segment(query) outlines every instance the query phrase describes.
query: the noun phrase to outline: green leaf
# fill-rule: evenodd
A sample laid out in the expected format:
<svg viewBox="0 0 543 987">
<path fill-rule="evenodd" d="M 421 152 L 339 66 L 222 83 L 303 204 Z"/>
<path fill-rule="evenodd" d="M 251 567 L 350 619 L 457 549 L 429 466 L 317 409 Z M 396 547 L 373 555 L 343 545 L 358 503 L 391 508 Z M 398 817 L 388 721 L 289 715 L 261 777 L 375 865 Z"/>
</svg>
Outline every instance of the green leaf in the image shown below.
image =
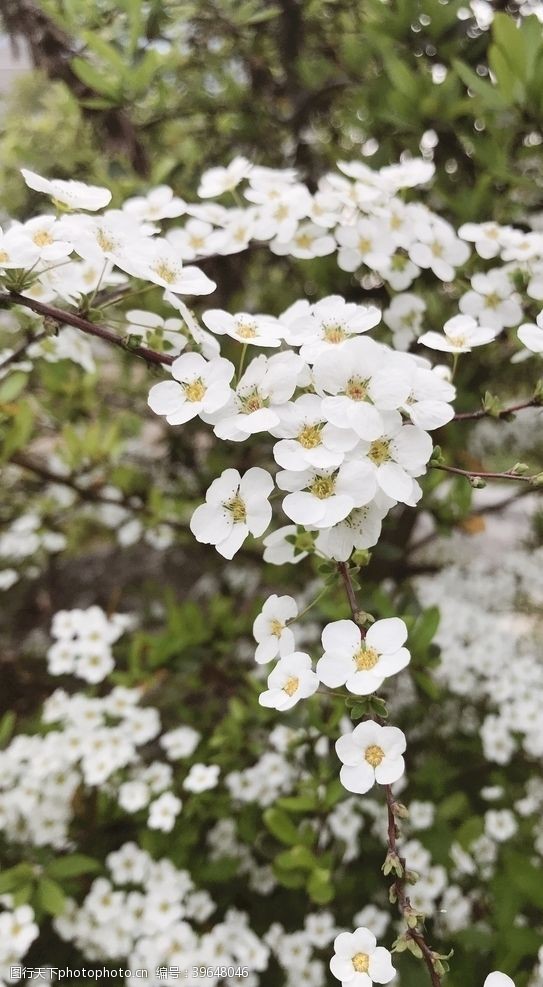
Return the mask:
<svg viewBox="0 0 543 987">
<path fill-rule="evenodd" d="M 28 882 L 32 878 L 33 872 L 31 865 L 23 862 L 1 872 L 0 873 L 0 894 L 11 893 Z"/>
<path fill-rule="evenodd" d="M 308 880 L 307 885 L 307 891 L 312 901 L 318 904 L 326 904 L 333 900 L 334 896 L 334 889 L 331 880 L 331 875 L 329 870 L 324 868 L 318 868 L 313 871 Z"/>
<path fill-rule="evenodd" d="M 459 77 L 472 92 L 481 98 L 488 109 L 499 110 L 505 109 L 509 105 L 503 94 L 490 82 L 479 77 L 469 66 L 457 59 L 453 59 L 452 64 Z"/>
<path fill-rule="evenodd" d="M 115 99 L 118 93 L 118 87 L 115 79 L 111 80 L 104 77 L 104 73 L 100 70 L 91 65 L 88 61 L 80 57 L 74 57 L 71 62 L 71 67 L 79 79 L 86 85 L 100 95 Z"/>
<path fill-rule="evenodd" d="M 293 845 L 298 844 L 299 840 L 299 836 L 297 828 L 287 814 L 280 809 L 273 807 L 266 810 L 263 815 L 263 820 L 268 830 L 282 843 Z"/>
<path fill-rule="evenodd" d="M 39 881 L 36 892 L 37 901 L 43 910 L 49 914 L 56 916 L 61 915 L 65 909 L 66 899 L 65 895 L 62 889 L 56 882 L 45 876 Z"/>
<path fill-rule="evenodd" d="M 17 398 L 24 388 L 29 376 L 21 371 L 14 371 L 5 378 L 0 384 L 0 404 L 4 404 L 12 402 Z"/>
<path fill-rule="evenodd" d="M 8 743 L 12 737 L 16 722 L 17 717 L 15 712 L 12 710 L 8 710 L 4 715 L 0 721 L 0 749 L 4 748 Z"/>
<path fill-rule="evenodd" d="M 305 846 L 298 845 L 281 852 L 275 858 L 276 865 L 283 870 L 312 870 L 316 864 L 316 859 L 313 853 Z"/>
<path fill-rule="evenodd" d="M 88 856 L 81 854 L 74 854 L 66 857 L 56 859 L 47 865 L 46 872 L 49 877 L 56 878 L 67 878 L 77 876 L 88 873 L 93 873 L 101 870 L 101 866 L 100 862 Z"/>
</svg>

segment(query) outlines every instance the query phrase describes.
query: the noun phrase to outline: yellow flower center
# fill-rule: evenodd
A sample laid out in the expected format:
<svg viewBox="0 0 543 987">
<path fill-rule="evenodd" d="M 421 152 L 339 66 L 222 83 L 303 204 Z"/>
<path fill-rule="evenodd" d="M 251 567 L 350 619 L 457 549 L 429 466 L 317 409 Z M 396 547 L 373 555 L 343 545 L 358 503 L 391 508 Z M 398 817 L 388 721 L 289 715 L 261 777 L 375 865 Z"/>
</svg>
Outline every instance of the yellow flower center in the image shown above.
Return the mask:
<svg viewBox="0 0 543 987">
<path fill-rule="evenodd" d="M 42 247 L 50 245 L 54 242 L 53 237 L 45 230 L 40 230 L 33 235 L 33 241 L 37 246 Z"/>
<path fill-rule="evenodd" d="M 280 637 L 286 625 L 276 618 L 271 620 L 270 625 L 270 630 L 272 635 L 278 638 Z"/>
<path fill-rule="evenodd" d="M 282 688 L 283 691 L 290 697 L 296 692 L 299 686 L 299 678 L 295 676 L 290 676 Z"/>
<path fill-rule="evenodd" d="M 289 215 L 289 211 L 286 205 L 283 204 L 278 206 L 274 213 L 274 217 L 278 220 L 283 220 Z"/>
<path fill-rule="evenodd" d="M 389 460 L 390 460 L 389 446 L 390 444 L 389 440 L 379 439 L 372 442 L 368 453 L 368 457 L 374 464 L 379 465 Z"/>
<path fill-rule="evenodd" d="M 458 335 L 456 336 L 449 336 L 449 340 L 451 344 L 455 347 L 461 348 L 466 345 L 466 337 L 463 335 Z"/>
<path fill-rule="evenodd" d="M 377 745 L 370 745 L 365 752 L 365 760 L 374 768 L 378 767 L 384 759 L 385 754 L 381 747 Z"/>
<path fill-rule="evenodd" d="M 96 239 L 98 244 L 103 251 L 112 251 L 115 246 L 115 242 L 102 228 L 97 231 Z"/>
<path fill-rule="evenodd" d="M 389 225 L 391 230 L 395 231 L 399 230 L 402 226 L 402 218 L 397 214 L 393 212 L 390 218 Z"/>
<path fill-rule="evenodd" d="M 326 499 L 334 495 L 335 481 L 333 477 L 317 477 L 309 487 L 309 491 L 318 499 Z"/>
<path fill-rule="evenodd" d="M 323 325 L 323 334 L 326 341 L 333 344 L 337 344 L 343 341 L 347 338 L 347 334 L 341 325 L 336 323 Z"/>
<path fill-rule="evenodd" d="M 357 376 L 353 376 L 348 380 L 346 388 L 346 394 L 352 401 L 363 401 L 367 395 L 367 386 L 368 382 Z"/>
<path fill-rule="evenodd" d="M 247 413 L 251 413 L 264 407 L 264 401 L 256 388 L 246 395 L 239 398 L 242 410 Z"/>
<path fill-rule="evenodd" d="M 304 448 L 309 449 L 314 448 L 321 444 L 321 435 L 319 426 L 315 425 L 305 425 L 298 436 L 298 441 Z"/>
<path fill-rule="evenodd" d="M 493 309 L 496 309 L 499 305 L 501 301 L 500 297 L 493 291 L 485 296 L 486 307 Z"/>
<path fill-rule="evenodd" d="M 204 246 L 205 242 L 205 237 L 193 235 L 189 237 L 189 244 L 194 250 L 200 249 Z"/>
<path fill-rule="evenodd" d="M 362 647 L 357 651 L 353 657 L 358 671 L 370 670 L 375 667 L 379 660 L 379 653 L 373 648 L 366 648 Z"/>
<path fill-rule="evenodd" d="M 257 336 L 256 325 L 254 322 L 240 322 L 237 327 L 236 331 L 239 336 L 243 339 L 252 339 Z"/>
<path fill-rule="evenodd" d="M 436 257 L 443 257 L 443 245 L 438 241 L 434 241 L 431 245 L 431 250 L 432 254 Z"/>
<path fill-rule="evenodd" d="M 6 251 L 2 250 L 0 250 L 0 263 L 9 261 L 9 255 Z"/>
<path fill-rule="evenodd" d="M 361 253 L 365 253 L 372 249 L 372 242 L 369 238 L 360 237 L 358 243 L 358 248 Z"/>
<path fill-rule="evenodd" d="M 234 523 L 245 522 L 246 518 L 246 508 L 244 502 L 238 494 L 224 504 L 225 508 L 232 514 Z"/>
<path fill-rule="evenodd" d="M 197 378 L 190 383 L 183 384 L 183 387 L 186 399 L 191 402 L 198 402 L 202 400 L 206 392 L 206 388 L 202 378 Z"/>
<path fill-rule="evenodd" d="M 369 955 L 365 953 L 359 952 L 353 956 L 352 961 L 354 969 L 358 973 L 367 973 L 369 968 Z"/>
<path fill-rule="evenodd" d="M 295 241 L 297 245 L 301 248 L 305 249 L 309 249 L 312 245 L 313 241 L 312 237 L 307 233 L 302 233 L 295 237 Z"/>
<path fill-rule="evenodd" d="M 174 283 L 176 279 L 176 272 L 164 261 L 158 261 L 151 269 L 163 280 L 170 284 Z"/>
</svg>

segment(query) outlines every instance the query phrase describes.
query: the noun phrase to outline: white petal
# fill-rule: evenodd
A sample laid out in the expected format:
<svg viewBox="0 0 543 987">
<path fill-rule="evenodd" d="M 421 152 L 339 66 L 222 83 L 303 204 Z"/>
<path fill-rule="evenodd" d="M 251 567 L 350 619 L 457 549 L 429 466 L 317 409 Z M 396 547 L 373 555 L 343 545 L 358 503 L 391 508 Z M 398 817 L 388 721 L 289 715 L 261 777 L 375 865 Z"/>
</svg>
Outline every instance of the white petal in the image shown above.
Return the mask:
<svg viewBox="0 0 543 987">
<path fill-rule="evenodd" d="M 407 638 L 407 627 L 402 619 L 395 617 L 378 620 L 369 629 L 366 636 L 366 640 L 369 646 L 376 649 L 380 654 L 395 652 L 403 645 Z"/>
</svg>

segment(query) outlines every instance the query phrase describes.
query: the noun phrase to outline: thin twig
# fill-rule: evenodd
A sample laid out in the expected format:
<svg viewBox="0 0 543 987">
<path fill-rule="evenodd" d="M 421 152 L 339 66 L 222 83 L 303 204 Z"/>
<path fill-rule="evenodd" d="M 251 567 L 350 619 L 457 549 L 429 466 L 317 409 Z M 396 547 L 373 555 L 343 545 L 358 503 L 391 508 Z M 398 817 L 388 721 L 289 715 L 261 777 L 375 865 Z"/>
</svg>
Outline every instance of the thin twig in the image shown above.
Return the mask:
<svg viewBox="0 0 543 987">
<path fill-rule="evenodd" d="M 414 913 L 405 890 L 405 876 L 407 868 L 405 859 L 400 856 L 397 843 L 398 833 L 394 811 L 395 801 L 391 786 L 385 785 L 388 819 L 388 853 L 400 863 L 402 877 L 397 879 L 394 885 L 398 905 L 403 917 Z M 418 926 L 414 928 L 408 927 L 405 935 L 415 942 L 420 950 L 431 980 L 432 987 L 441 987 L 442 983 L 441 977 L 434 964 L 434 953 L 426 941 L 423 932 Z M 338 568 L 342 578 L 354 622 L 358 622 L 361 612 L 359 607 L 347 564 L 340 561 Z"/>
<path fill-rule="evenodd" d="M 491 417 L 497 419 L 501 419 L 525 409 L 532 407 L 540 406 L 541 402 L 538 398 L 533 398 L 521 403 L 506 408 L 499 412 L 493 412 L 483 408 L 476 411 L 459 413 L 454 416 L 454 421 L 458 421 L 477 420 L 486 417 Z"/>
<path fill-rule="evenodd" d="M 444 471 L 471 479 L 488 479 L 511 480 L 530 483 L 534 481 L 534 476 L 527 476 L 516 473 L 511 470 L 503 472 L 468 470 L 443 464 L 431 463 L 432 468 Z"/>
<path fill-rule="evenodd" d="M 42 341 L 47 335 L 47 331 L 37 333 L 34 337 L 29 338 L 0 363 L 0 372 L 10 365 L 17 362 L 20 358 L 24 356 L 29 347 Z"/>
<path fill-rule="evenodd" d="M 77 328 L 86 333 L 101 339 L 143 359 L 148 363 L 160 366 L 173 364 L 174 356 L 160 353 L 144 346 L 134 346 L 130 341 L 119 336 L 110 329 L 96 324 L 76 313 L 69 312 L 43 303 L 15 292 L 0 294 L 0 305 L 20 305 L 50 319 L 61 326 L 65 324 Z"/>
</svg>

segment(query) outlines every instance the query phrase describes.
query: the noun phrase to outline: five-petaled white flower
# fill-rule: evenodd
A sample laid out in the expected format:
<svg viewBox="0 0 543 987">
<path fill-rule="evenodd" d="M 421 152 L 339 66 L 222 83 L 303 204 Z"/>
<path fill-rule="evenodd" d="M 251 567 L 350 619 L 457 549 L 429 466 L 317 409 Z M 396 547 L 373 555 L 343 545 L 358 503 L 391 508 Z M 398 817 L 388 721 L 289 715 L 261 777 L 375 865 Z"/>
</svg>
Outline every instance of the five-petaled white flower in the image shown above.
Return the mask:
<svg viewBox="0 0 543 987">
<path fill-rule="evenodd" d="M 259 695 L 259 705 L 283 711 L 290 709 L 301 699 L 307 698 L 315 693 L 319 685 L 319 679 L 313 670 L 310 656 L 301 652 L 293 652 L 292 654 L 282 657 L 268 677 L 268 689 Z"/>
<path fill-rule="evenodd" d="M 418 343 L 443 352 L 449 352 L 454 354 L 470 352 L 473 347 L 484 345 L 493 340 L 497 334 L 496 330 L 480 326 L 472 316 L 460 314 L 453 317 L 447 321 L 443 327 L 443 334 L 432 331 L 425 333 L 419 337 Z"/>
<path fill-rule="evenodd" d="M 535 353 L 543 353 L 543 310 L 537 317 L 536 324 L 525 323 L 519 327 L 517 334 L 518 338 L 524 345 L 528 349 Z"/>
<path fill-rule="evenodd" d="M 337 740 L 335 746 L 338 757 L 343 763 L 340 773 L 341 784 L 350 792 L 364 794 L 370 790 L 376 782 L 383 785 L 395 783 L 403 774 L 405 769 L 403 754 L 406 748 L 406 739 L 404 734 L 399 728 L 382 726 L 374 721 L 368 720 L 357 725 L 351 733 L 343 735 Z"/>
<path fill-rule="evenodd" d="M 275 478 L 280 489 L 290 491 L 283 501 L 283 512 L 297 524 L 318 528 L 327 528 L 346 518 L 354 508 L 363 506 L 371 501 L 376 491 L 376 480 L 370 464 L 363 461 L 350 461 L 342 464 L 338 470 L 307 470 L 293 471 L 281 470 Z"/>
<path fill-rule="evenodd" d="M 295 600 L 290 596 L 286 595 L 280 597 L 273 593 L 268 599 L 253 624 L 253 634 L 258 646 L 255 653 L 255 660 L 261 664 L 267 663 L 279 654 L 281 656 L 293 653 L 295 648 L 295 640 L 293 632 L 288 625 L 298 614 L 298 607 Z"/>
<path fill-rule="evenodd" d="M 271 521 L 272 511 L 268 498 L 273 488 L 273 479 L 267 471 L 259 467 L 251 467 L 242 478 L 237 470 L 230 468 L 225 470 L 209 487 L 206 494 L 206 502 L 198 507 L 192 516 L 190 523 L 191 530 L 197 540 L 205 544 L 212 544 L 223 557 L 231 559 L 241 546 L 249 534 L 256 536 L 262 535 Z"/>
<path fill-rule="evenodd" d="M 165 416 L 170 425 L 184 424 L 201 413 L 212 414 L 227 404 L 231 394 L 230 383 L 235 370 L 231 362 L 221 357 L 207 361 L 199 353 L 185 353 L 173 362 L 171 370 L 174 381 L 163 381 L 154 385 L 149 392 L 148 403 L 151 409 L 157 414 Z"/>
<path fill-rule="evenodd" d="M 202 318 L 205 325 L 213 332 L 220 335 L 225 334 L 242 343 L 264 347 L 278 347 L 283 337 L 283 328 L 277 320 L 269 316 L 255 315 L 243 312 L 232 315 L 224 310 L 212 309 L 203 313 Z"/>
<path fill-rule="evenodd" d="M 62 205 L 71 209 L 80 209 L 95 211 L 106 207 L 111 199 L 111 193 L 107 188 L 86 184 L 75 180 L 47 179 L 28 169 L 20 169 L 27 186 L 33 190 L 50 195 L 54 200 Z"/>
<path fill-rule="evenodd" d="M 358 626 L 352 620 L 340 620 L 327 624 L 322 633 L 322 642 L 325 652 L 318 662 L 316 670 L 321 681 L 332 689 L 344 684 L 349 691 L 357 695 L 368 695 L 379 689 L 385 679 L 406 667 L 410 660 L 410 653 L 403 645 L 407 638 L 407 627 L 401 619 L 394 617 L 379 620 L 370 627 L 364 639 Z"/>
<path fill-rule="evenodd" d="M 343 932 L 338 935 L 334 942 L 334 955 L 330 961 L 330 969 L 333 975 L 342 982 L 343 987 L 372 987 L 372 984 L 388 984 L 394 977 L 396 972 L 392 964 L 390 951 L 383 947 L 377 946 L 377 940 L 373 933 L 366 928 L 360 927 L 352 933 Z"/>
</svg>

